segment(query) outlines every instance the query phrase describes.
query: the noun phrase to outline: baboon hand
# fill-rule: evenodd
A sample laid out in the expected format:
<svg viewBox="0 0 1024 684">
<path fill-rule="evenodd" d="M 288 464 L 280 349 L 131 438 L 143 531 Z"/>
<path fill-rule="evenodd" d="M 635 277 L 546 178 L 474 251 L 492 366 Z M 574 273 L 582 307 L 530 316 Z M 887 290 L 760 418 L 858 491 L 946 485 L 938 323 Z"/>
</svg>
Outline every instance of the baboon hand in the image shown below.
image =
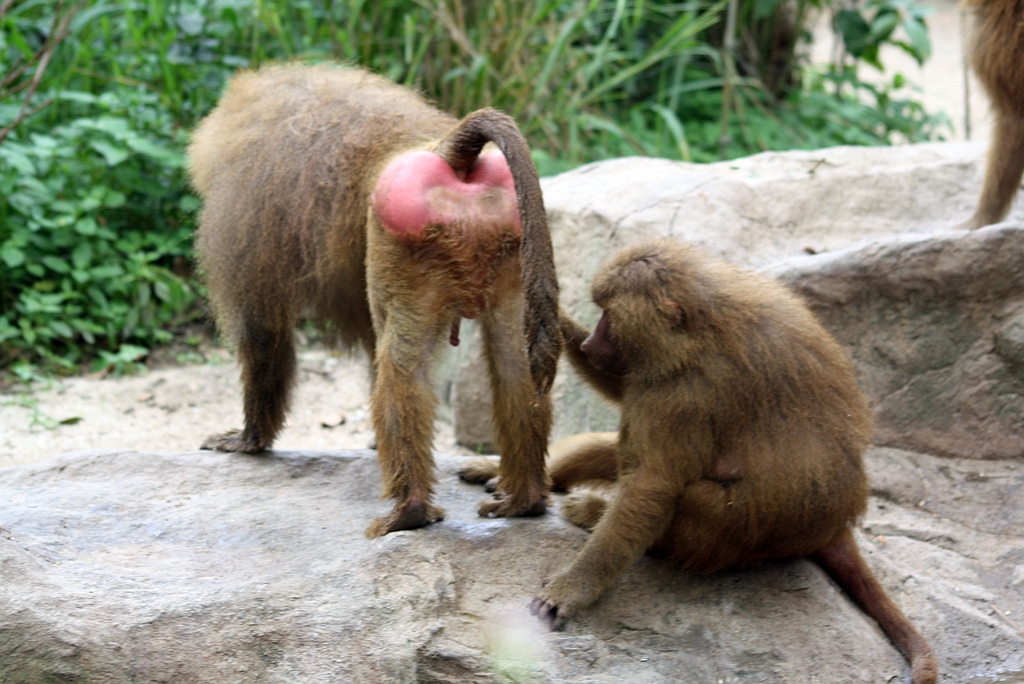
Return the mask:
<svg viewBox="0 0 1024 684">
<path fill-rule="evenodd" d="M 498 491 L 493 494 L 492 498 L 481 502 L 478 506 L 478 515 L 485 517 L 530 517 L 542 515 L 546 512 L 547 499 L 546 494 L 542 493 L 535 497 L 518 497 L 506 492 Z"/>
<path fill-rule="evenodd" d="M 568 580 L 564 574 L 553 579 L 544 581 L 542 589 L 533 600 L 530 607 L 531 613 L 536 616 L 552 630 L 561 630 L 565 625 L 567 619 L 593 600 L 585 596 L 580 583 Z"/>
<path fill-rule="evenodd" d="M 239 452 L 253 454 L 261 453 L 266 449 L 266 445 L 262 444 L 260 440 L 247 436 L 243 431 L 235 429 L 222 434 L 209 437 L 201 444 L 200 450 L 215 450 L 225 452 Z"/>
<path fill-rule="evenodd" d="M 531 612 L 547 624 L 551 630 L 561 630 L 567 621 L 581 609 L 595 602 L 600 595 L 602 586 L 595 578 L 571 566 L 553 578 L 544 582 L 542 588 L 531 603 Z"/>
<path fill-rule="evenodd" d="M 557 606 L 544 599 L 535 596 L 530 605 L 530 611 L 532 615 L 536 616 L 552 631 L 559 630 L 564 627 L 564 619 L 559 615 Z"/>
</svg>

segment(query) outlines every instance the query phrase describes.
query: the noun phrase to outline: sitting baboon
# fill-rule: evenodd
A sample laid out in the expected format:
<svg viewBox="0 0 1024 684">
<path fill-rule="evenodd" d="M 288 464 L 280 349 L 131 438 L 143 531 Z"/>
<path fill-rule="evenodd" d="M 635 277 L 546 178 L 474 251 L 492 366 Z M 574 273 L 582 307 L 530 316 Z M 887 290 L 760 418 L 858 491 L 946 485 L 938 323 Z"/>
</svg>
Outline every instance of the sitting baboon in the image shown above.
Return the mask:
<svg viewBox="0 0 1024 684">
<path fill-rule="evenodd" d="M 988 153 L 986 173 L 979 203 L 975 213 L 966 225 L 970 230 L 1001 221 L 1010 209 L 1024 174 L 1024 4 L 1019 0 L 965 0 L 964 5 L 974 10 L 975 25 L 971 49 L 971 64 L 990 97 L 995 119 L 995 125 Z"/>
<path fill-rule="evenodd" d="M 457 344 L 460 318 L 481 318 L 494 396 L 496 442 L 502 453 L 502 492 L 481 504 L 480 513 L 506 516 L 543 514 L 547 495 L 544 461 L 551 419 L 549 392 L 561 346 L 557 317 L 558 289 L 540 186 L 525 140 L 510 117 L 491 109 L 474 112 L 460 122 L 428 105 L 420 96 L 359 68 L 283 65 L 235 75 L 216 109 L 199 125 L 189 150 L 193 183 L 205 200 L 196 245 L 220 328 L 237 344 L 244 388 L 245 428 L 207 439 L 202 448 L 257 453 L 271 446 L 284 421 L 296 365 L 292 329 L 305 314 L 346 347 L 362 344 L 370 358 L 373 377 L 371 405 L 385 496 L 397 499 L 392 512 L 369 525 L 368 537 L 426 525 L 444 516 L 431 501 L 434 482 L 431 448 L 435 399 L 428 380 L 428 367 L 443 340 Z M 501 149 L 480 155 L 488 141 Z"/>
<path fill-rule="evenodd" d="M 575 560 L 543 587 L 530 608 L 554 628 L 599 597 L 629 565 L 647 551 L 670 559 L 690 571 L 711 572 L 764 559 L 809 556 L 817 561 L 910 658 L 914 684 L 934 683 L 938 668 L 932 649 L 886 594 L 860 555 L 850 530 L 865 510 L 869 489 L 861 457 L 872 433 L 870 414 L 845 352 L 795 296 L 773 280 L 705 257 L 688 246 L 666 240 L 629 247 L 611 258 L 595 276 L 591 295 L 604 312 L 593 334 L 562 313 L 562 331 L 571 364 L 592 386 L 621 407 L 620 432 L 574 436 L 552 446 L 548 473 L 557 490 L 601 483 L 603 488 L 581 487 L 567 496 L 562 509 L 569 521 L 594 531 Z M 478 462 L 463 471 L 464 480 L 482 481 L 497 473 L 486 463 Z"/>
</svg>

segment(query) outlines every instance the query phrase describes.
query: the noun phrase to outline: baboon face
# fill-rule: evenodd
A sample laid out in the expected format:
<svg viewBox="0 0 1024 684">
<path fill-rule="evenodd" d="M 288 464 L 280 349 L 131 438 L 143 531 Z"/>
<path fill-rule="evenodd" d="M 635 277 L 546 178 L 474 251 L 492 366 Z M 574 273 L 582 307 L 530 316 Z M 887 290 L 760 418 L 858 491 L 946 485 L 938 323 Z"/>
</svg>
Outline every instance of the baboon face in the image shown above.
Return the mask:
<svg viewBox="0 0 1024 684">
<path fill-rule="evenodd" d="M 609 313 L 605 311 L 594 331 L 581 344 L 580 349 L 586 356 L 588 361 L 594 368 L 603 372 L 618 376 L 624 376 L 628 371 L 628 366 L 620 351 L 615 338 L 612 333 L 609 318 Z"/>
</svg>

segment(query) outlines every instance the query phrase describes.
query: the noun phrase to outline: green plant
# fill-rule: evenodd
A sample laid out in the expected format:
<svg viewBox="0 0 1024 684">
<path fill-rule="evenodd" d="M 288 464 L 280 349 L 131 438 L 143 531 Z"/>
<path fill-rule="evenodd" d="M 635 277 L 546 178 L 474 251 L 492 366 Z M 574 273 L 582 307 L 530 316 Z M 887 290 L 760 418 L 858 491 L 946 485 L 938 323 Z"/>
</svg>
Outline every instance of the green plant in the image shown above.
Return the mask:
<svg viewBox="0 0 1024 684">
<path fill-rule="evenodd" d="M 931 44 L 924 18 L 932 13 L 932 9 L 909 0 L 867 0 L 862 10 L 856 6 L 844 8 L 835 13 L 834 27 L 842 38 L 847 54 L 854 59 L 860 59 L 882 71 L 883 66 L 879 58 L 879 50 L 884 43 L 899 47 L 921 64 L 931 55 Z M 903 39 L 896 38 L 898 28 L 902 31 Z"/>
<path fill-rule="evenodd" d="M 39 359 L 69 369 L 85 358 L 84 347 L 96 347 L 116 354 L 123 343 L 149 345 L 170 340 L 170 331 L 196 299 L 195 287 L 170 269 L 173 259 L 189 252 L 191 225 L 187 220 L 198 202 L 183 190 L 181 145 L 185 135 L 155 103 L 156 97 L 137 88 L 122 87 L 99 96 L 69 90 L 54 94 L 79 115 L 51 128 L 24 125 L 0 147 L 0 304 L 0 343 L 8 358 Z"/>
</svg>

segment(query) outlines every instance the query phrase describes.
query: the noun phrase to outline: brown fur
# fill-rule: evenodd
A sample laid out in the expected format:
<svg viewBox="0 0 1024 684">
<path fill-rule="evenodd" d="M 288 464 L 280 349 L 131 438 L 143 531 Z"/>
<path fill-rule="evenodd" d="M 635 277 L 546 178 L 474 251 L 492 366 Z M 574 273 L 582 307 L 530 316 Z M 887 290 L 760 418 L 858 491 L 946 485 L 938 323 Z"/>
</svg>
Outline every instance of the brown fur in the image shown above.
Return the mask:
<svg viewBox="0 0 1024 684">
<path fill-rule="evenodd" d="M 974 10 L 975 20 L 971 56 L 972 66 L 989 95 L 995 117 L 995 127 L 989 149 L 986 174 L 978 208 L 966 225 L 973 230 L 1002 220 L 1008 212 L 1024 175 L 1024 0 L 966 0 L 963 5 Z"/>
<path fill-rule="evenodd" d="M 767 558 L 813 556 L 910 657 L 915 684 L 935 682 L 938 668 L 932 650 L 885 593 L 859 555 L 850 530 L 865 509 L 869 490 L 861 458 L 872 431 L 869 411 L 845 353 L 797 298 L 773 280 L 724 264 L 711 262 L 694 250 L 669 240 L 631 247 L 614 256 L 597 274 L 591 291 L 605 315 L 594 334 L 562 315 L 566 351 L 575 369 L 599 391 L 621 406 L 620 432 L 574 438 L 575 445 L 555 445 L 549 470 L 563 474 L 559 483 L 565 489 L 585 481 L 591 488 L 567 501 L 565 511 L 570 520 L 594 531 L 577 558 L 542 589 L 531 608 L 555 626 L 597 599 L 632 562 L 649 550 L 693 571 L 710 572 Z M 605 498 L 593 484 L 614 485 L 614 496 Z"/>
<path fill-rule="evenodd" d="M 561 345 L 557 319 L 557 283 L 540 187 L 526 144 L 511 118 L 493 110 L 480 110 L 459 122 L 429 106 L 420 96 L 363 70 L 326 65 L 311 67 L 287 65 L 240 73 L 231 82 L 218 107 L 199 125 L 190 148 L 192 181 L 205 200 L 196 244 L 215 313 L 222 330 L 237 344 L 244 388 L 245 429 L 209 438 L 203 447 L 254 453 L 270 448 L 284 421 L 295 371 L 294 326 L 306 314 L 347 349 L 361 344 L 370 357 L 374 378 L 371 406 L 386 496 L 398 499 L 393 512 L 370 525 L 368 536 L 425 525 L 444 516 L 431 502 L 434 481 L 431 445 L 435 398 L 428 383 L 428 368 L 440 340 L 456 339 L 459 316 L 481 317 L 495 400 L 496 441 L 502 452 L 502 493 L 481 505 L 481 515 L 535 515 L 544 512 L 547 488 L 543 465 L 552 411 L 547 397 Z M 466 224 L 432 225 L 421 242 L 412 246 L 382 228 L 369 201 L 386 164 L 401 154 L 417 150 L 436 151 L 459 175 L 468 172 L 489 140 L 503 151 L 515 183 L 522 234 Z"/>
</svg>

